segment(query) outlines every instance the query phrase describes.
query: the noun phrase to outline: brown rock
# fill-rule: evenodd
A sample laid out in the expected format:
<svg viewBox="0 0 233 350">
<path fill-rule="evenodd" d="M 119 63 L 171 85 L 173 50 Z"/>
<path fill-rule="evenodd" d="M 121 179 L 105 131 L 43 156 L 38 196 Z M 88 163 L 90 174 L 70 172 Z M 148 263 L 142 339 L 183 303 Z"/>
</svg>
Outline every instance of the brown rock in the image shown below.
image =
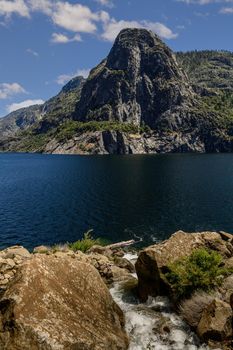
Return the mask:
<svg viewBox="0 0 233 350">
<path fill-rule="evenodd" d="M 127 349 L 128 341 L 124 328 L 124 317 L 122 312 L 113 300 L 107 288 L 101 279 L 98 273 L 92 266 L 66 256 L 56 258 L 52 255 L 34 255 L 20 267 L 16 276 L 0 302 L 0 350 L 53 350 L 57 349 L 102 350 L 119 350 Z"/>
<path fill-rule="evenodd" d="M 119 267 L 115 265 L 111 259 L 104 255 L 103 255 L 96 253 L 92 253 L 87 255 L 82 256 L 82 259 L 88 263 L 92 265 L 96 268 L 106 284 L 109 285 L 116 281 L 118 282 L 121 280 L 125 280 L 125 279 L 130 277 L 130 275 L 129 270 L 123 267 Z M 127 262 L 127 266 L 129 266 L 128 264 Z"/>
<path fill-rule="evenodd" d="M 0 271 L 3 273 L 14 268 L 15 264 L 14 260 L 10 259 L 8 259 L 0 258 Z"/>
<path fill-rule="evenodd" d="M 119 267 L 127 270 L 132 273 L 136 272 L 135 271 L 135 266 L 128 260 L 124 258 L 115 256 L 114 261 L 115 265 Z"/>
<path fill-rule="evenodd" d="M 210 240 L 206 239 L 205 242 L 204 246 L 209 249 L 217 251 L 218 253 L 222 255 L 223 258 L 228 258 L 232 257 L 233 253 L 233 246 L 228 242 L 221 239 L 214 239 Z"/>
<path fill-rule="evenodd" d="M 0 284 L 3 285 L 7 284 L 8 283 L 8 279 L 6 278 L 2 280 L 1 280 Z"/>
<path fill-rule="evenodd" d="M 111 268 L 112 277 L 110 281 L 111 282 L 119 282 L 132 279 L 132 277 L 128 270 L 121 268 L 118 267 L 114 265 Z"/>
<path fill-rule="evenodd" d="M 224 258 L 232 256 L 232 254 L 229 248 L 229 243 L 222 240 L 220 234 L 216 232 L 186 233 L 182 231 L 178 231 L 170 237 L 167 241 L 148 247 L 141 252 L 136 263 L 136 270 L 139 282 L 138 289 L 140 298 L 144 301 L 149 297 L 147 296 L 169 295 L 171 292 L 170 286 L 164 278 L 163 274 L 167 271 L 167 265 L 183 257 L 190 255 L 194 249 L 203 247 L 218 251 Z"/>
<path fill-rule="evenodd" d="M 97 245 L 92 246 L 90 249 L 89 249 L 87 253 L 99 254 L 104 255 L 109 257 L 112 256 L 112 250 L 109 248 L 103 246 Z"/>
<path fill-rule="evenodd" d="M 125 254 L 124 250 L 120 248 L 114 248 L 116 249 L 112 248 L 112 255 L 118 257 L 123 257 Z"/>
<path fill-rule="evenodd" d="M 222 285 L 219 289 L 221 295 L 221 299 L 228 303 L 231 303 L 231 297 L 233 294 L 233 274 L 225 278 L 225 279 Z"/>
<path fill-rule="evenodd" d="M 168 317 L 164 316 L 162 316 L 159 320 L 159 321 L 153 329 L 154 333 L 158 334 L 159 336 L 162 335 L 169 333 L 171 333 L 172 329 L 174 328 L 174 324 L 172 322 Z"/>
<path fill-rule="evenodd" d="M 182 231 L 178 231 L 178 232 L 172 235 L 170 239 L 160 244 L 148 247 L 141 252 L 136 263 L 136 270 L 138 277 L 138 289 L 140 298 L 145 302 L 149 295 L 154 296 L 161 295 L 165 295 L 169 294 L 168 286 L 164 280 L 162 275 L 167 268 L 168 263 L 170 263 L 184 256 L 190 255 L 194 248 L 201 246 L 201 237 L 188 234 Z"/>
<path fill-rule="evenodd" d="M 33 251 L 34 254 L 38 253 L 41 254 L 49 252 L 50 248 L 46 246 L 40 245 L 42 246 L 35 247 Z"/>
<path fill-rule="evenodd" d="M 230 298 L 230 305 L 233 310 L 233 293 L 231 293 Z"/>
<path fill-rule="evenodd" d="M 2 253 L 4 253 L 5 257 L 5 258 L 9 258 L 14 259 L 12 258 L 18 257 L 23 259 L 28 258 L 31 256 L 28 250 L 21 246 L 14 246 L 10 247 L 1 252 Z"/>
<path fill-rule="evenodd" d="M 189 326 L 196 330 L 197 327 L 201 319 L 202 315 L 203 312 L 210 303 L 214 300 L 214 296 L 211 295 L 202 291 L 196 291 L 196 292 L 192 294 L 192 296 L 188 299 L 183 300 L 179 308 L 180 313 L 182 317 Z"/>
<path fill-rule="evenodd" d="M 222 239 L 226 241 L 229 241 L 231 244 L 233 241 L 233 235 L 229 233 L 223 231 L 219 231 L 219 235 L 220 234 Z"/>
<path fill-rule="evenodd" d="M 125 253 L 120 247 L 116 247 L 115 244 L 106 246 L 95 245 L 89 249 L 87 253 L 95 253 L 107 256 L 108 257 L 113 257 L 117 256 L 119 257 L 123 257 Z"/>
<path fill-rule="evenodd" d="M 197 328 L 197 332 L 199 336 L 203 341 L 208 342 L 209 340 L 218 341 L 223 341 L 229 339 L 232 335 L 232 310 L 230 305 L 218 299 L 214 299 L 206 308 L 203 312 L 202 316 Z"/>
<path fill-rule="evenodd" d="M 74 257 L 75 255 L 75 253 L 71 251 L 71 252 L 55 251 L 56 252 L 52 253 L 54 257 L 58 258 L 61 257 L 61 258 L 68 257 Z"/>
<path fill-rule="evenodd" d="M 94 253 L 85 256 L 87 262 L 94 266 L 98 271 L 103 278 L 105 282 L 107 282 L 112 279 L 112 274 L 111 270 L 112 264 L 106 256 L 100 254 Z"/>
<path fill-rule="evenodd" d="M 233 271 L 233 257 L 230 258 L 226 260 L 225 261 L 225 265 L 224 263 L 225 267 L 225 268 L 230 269 L 232 269 Z"/>
</svg>

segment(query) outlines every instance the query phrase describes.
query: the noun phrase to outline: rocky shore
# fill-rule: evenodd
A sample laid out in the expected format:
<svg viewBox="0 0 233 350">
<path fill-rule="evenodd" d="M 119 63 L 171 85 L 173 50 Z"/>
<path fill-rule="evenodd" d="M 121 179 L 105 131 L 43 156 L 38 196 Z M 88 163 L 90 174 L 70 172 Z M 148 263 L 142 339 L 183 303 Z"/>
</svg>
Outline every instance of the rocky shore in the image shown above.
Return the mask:
<svg viewBox="0 0 233 350">
<path fill-rule="evenodd" d="M 114 246 L 93 246 L 85 254 L 80 251 L 73 251 L 67 244 L 51 248 L 43 246 L 35 248 L 32 253 L 20 246 L 10 247 L 0 252 L 0 350 L 55 350 L 60 349 L 95 350 L 182 349 L 192 350 L 197 349 L 232 349 L 233 265 L 233 235 L 223 232 L 186 233 L 179 230 L 166 241 L 146 248 L 133 254 L 128 249 Z M 180 281 L 174 279 L 174 271 L 180 271 L 188 262 L 192 264 L 196 255 L 198 267 L 208 266 L 208 261 L 216 261 L 216 266 L 207 289 L 205 283 L 215 264 L 204 270 L 204 276 L 200 275 L 200 270 L 189 268 L 191 282 L 187 279 L 184 284 L 182 279 L 188 271 L 182 270 Z M 197 274 L 203 285 L 201 289 L 197 281 Z"/>
</svg>

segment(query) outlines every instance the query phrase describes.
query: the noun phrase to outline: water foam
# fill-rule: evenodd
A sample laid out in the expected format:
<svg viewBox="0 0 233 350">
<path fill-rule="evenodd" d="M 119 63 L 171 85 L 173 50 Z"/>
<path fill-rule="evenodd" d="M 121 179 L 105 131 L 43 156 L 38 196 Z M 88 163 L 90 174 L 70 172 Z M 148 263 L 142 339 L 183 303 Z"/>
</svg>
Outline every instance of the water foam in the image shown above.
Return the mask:
<svg viewBox="0 0 233 350">
<path fill-rule="evenodd" d="M 130 345 L 129 350 L 207 350 L 208 347 L 200 344 L 198 339 L 196 336 L 182 320 L 178 315 L 171 311 L 171 310 L 168 298 L 160 297 L 154 298 L 150 297 L 146 303 L 140 303 L 136 297 L 124 290 L 122 283 L 116 283 L 110 291 L 114 299 L 125 313 L 126 325 L 126 330 L 130 338 Z M 134 262 L 138 255 L 129 253 L 123 256 L 132 262 Z"/>
</svg>

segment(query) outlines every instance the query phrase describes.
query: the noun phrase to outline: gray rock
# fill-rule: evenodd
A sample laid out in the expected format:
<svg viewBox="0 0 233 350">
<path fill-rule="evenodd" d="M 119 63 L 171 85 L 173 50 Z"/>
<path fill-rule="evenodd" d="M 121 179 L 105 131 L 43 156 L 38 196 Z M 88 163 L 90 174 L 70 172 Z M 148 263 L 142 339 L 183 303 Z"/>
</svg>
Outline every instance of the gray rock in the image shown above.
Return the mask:
<svg viewBox="0 0 233 350">
<path fill-rule="evenodd" d="M 169 116 L 170 125 L 177 129 L 184 119 L 181 113 L 185 108 L 192 106 L 193 102 L 194 94 L 186 76 L 179 68 L 174 55 L 170 49 L 161 41 L 157 35 L 149 31 L 142 29 L 124 29 L 119 34 L 107 58 L 103 61 L 96 68 L 92 70 L 88 79 L 82 90 L 81 98 L 77 106 L 75 118 L 82 121 L 97 120 L 115 120 L 115 121 L 132 123 L 139 126 L 144 124 L 148 126 L 153 130 L 157 128 L 158 124 Z"/>
</svg>

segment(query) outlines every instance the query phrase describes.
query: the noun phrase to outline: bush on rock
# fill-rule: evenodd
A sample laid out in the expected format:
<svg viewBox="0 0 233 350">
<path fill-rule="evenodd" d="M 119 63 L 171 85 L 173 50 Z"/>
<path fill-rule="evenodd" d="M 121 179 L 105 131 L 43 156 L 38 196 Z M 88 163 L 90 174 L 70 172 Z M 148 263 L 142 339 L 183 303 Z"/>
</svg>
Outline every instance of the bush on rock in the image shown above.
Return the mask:
<svg viewBox="0 0 233 350">
<path fill-rule="evenodd" d="M 205 248 L 201 248 L 193 251 L 191 255 L 180 259 L 168 265 L 169 270 L 165 275 L 167 279 L 171 285 L 178 298 L 183 298 L 191 295 L 194 291 L 199 290 L 209 291 L 218 285 L 222 282 L 224 276 L 230 273 L 230 270 L 221 267 L 222 259 L 221 255 L 215 251 L 209 251 Z"/>
</svg>

